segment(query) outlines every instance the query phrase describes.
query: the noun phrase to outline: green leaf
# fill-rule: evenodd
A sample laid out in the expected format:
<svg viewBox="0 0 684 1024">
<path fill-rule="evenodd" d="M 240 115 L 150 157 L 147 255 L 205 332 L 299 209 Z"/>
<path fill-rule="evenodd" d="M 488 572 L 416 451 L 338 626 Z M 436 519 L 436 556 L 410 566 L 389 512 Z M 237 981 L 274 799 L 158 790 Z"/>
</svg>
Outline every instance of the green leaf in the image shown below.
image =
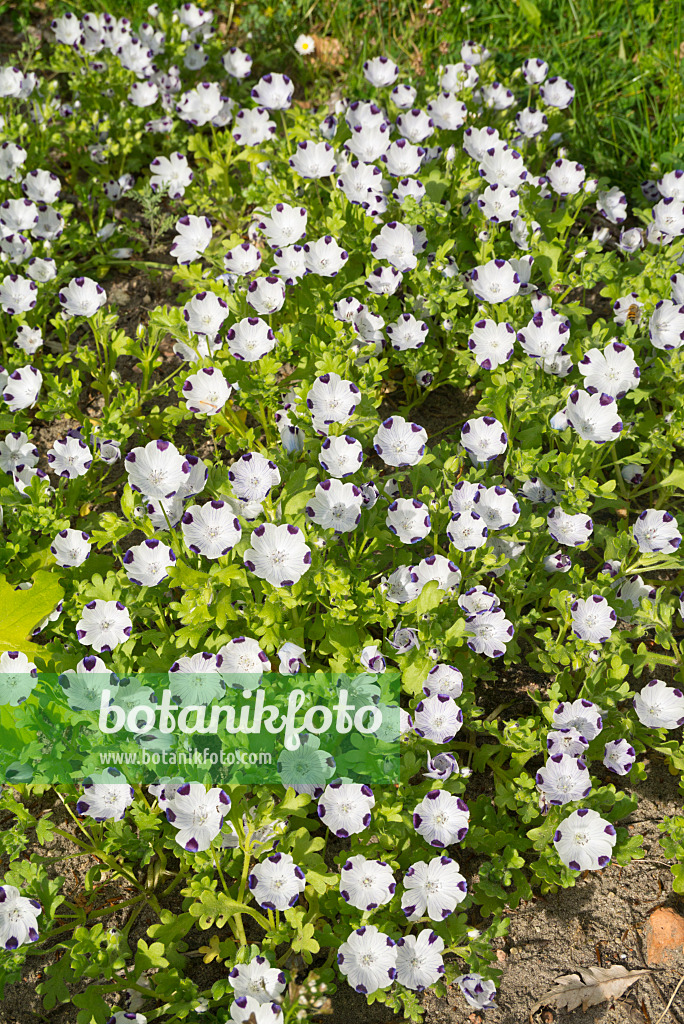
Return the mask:
<svg viewBox="0 0 684 1024">
<path fill-rule="evenodd" d="M 673 890 L 677 893 L 684 893 L 684 864 L 677 863 L 671 866 L 671 870 L 674 877 L 673 884 Z"/>
<path fill-rule="evenodd" d="M 421 592 L 416 601 L 416 615 L 423 615 L 438 606 L 445 595 L 444 591 L 436 580 L 431 580 L 422 588 Z"/>
<path fill-rule="evenodd" d="M 142 974 L 143 972 L 152 968 L 164 968 L 168 966 L 169 962 L 164 955 L 165 948 L 162 942 L 153 942 L 149 947 L 143 939 L 139 939 L 137 945 L 135 957 L 135 970 L 136 974 Z"/>
<path fill-rule="evenodd" d="M 541 13 L 539 9 L 533 1 L 534 0 L 518 0 L 521 13 L 529 23 L 538 29 L 541 25 Z"/>
<path fill-rule="evenodd" d="M 83 992 L 74 994 L 71 998 L 75 1006 L 81 1007 L 80 1011 L 77 1015 L 77 1024 L 104 1024 L 111 1017 L 111 1008 L 99 992 L 97 985 L 92 984 L 87 986 Z"/>
<path fill-rule="evenodd" d="M 229 898 L 224 893 L 211 890 L 205 890 L 200 897 L 200 902 L 192 905 L 189 912 L 193 917 L 198 918 L 199 929 L 206 930 L 215 923 L 218 928 L 223 928 L 231 917 L 244 913 L 248 914 L 265 929 L 269 930 L 269 924 L 265 917 L 250 907 Z"/>
<path fill-rule="evenodd" d="M 28 639 L 34 628 L 52 613 L 63 595 L 63 591 L 58 579 L 53 573 L 41 570 L 33 575 L 33 586 L 27 590 L 15 590 L 13 586 L 7 582 L 5 576 L 0 576 L 0 606 L 2 610 L 2 620 L 0 624 L 0 651 L 20 651 L 28 655 L 32 655 L 44 653 L 44 649 Z"/>
<path fill-rule="evenodd" d="M 38 820 L 36 826 L 36 834 L 38 842 L 41 846 L 45 846 L 49 842 L 53 840 L 55 824 L 50 819 L 50 812 Z"/>
<path fill-rule="evenodd" d="M 674 469 L 660 482 L 660 487 L 670 487 L 679 489 L 684 491 L 684 466 L 681 462 L 677 462 Z"/>
</svg>

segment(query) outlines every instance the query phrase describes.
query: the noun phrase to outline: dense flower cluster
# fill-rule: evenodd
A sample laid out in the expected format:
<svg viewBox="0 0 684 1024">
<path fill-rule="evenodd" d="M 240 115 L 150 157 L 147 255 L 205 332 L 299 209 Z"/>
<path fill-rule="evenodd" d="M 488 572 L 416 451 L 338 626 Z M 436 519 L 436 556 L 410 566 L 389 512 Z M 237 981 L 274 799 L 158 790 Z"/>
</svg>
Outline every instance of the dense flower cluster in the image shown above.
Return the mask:
<svg viewBox="0 0 684 1024">
<path fill-rule="evenodd" d="M 643 778 L 649 745 L 679 764 L 672 736 L 684 725 L 680 643 L 684 596 L 675 592 L 681 534 L 682 349 L 684 345 L 684 172 L 675 169 L 644 185 L 636 200 L 592 177 L 558 142 L 576 90 L 540 57 L 529 56 L 508 83 L 497 80 L 491 53 L 474 40 L 461 43 L 457 59 L 417 80 L 385 53 L 364 60 L 362 96 L 342 96 L 325 115 L 295 100 L 298 82 L 274 69 L 252 76 L 252 55 L 223 41 L 214 13 L 185 2 L 167 19 L 153 3 L 140 25 L 108 13 L 63 13 L 53 20 L 55 74 L 1 67 L 0 212 L 3 431 L 0 440 L 0 505 L 7 541 L 0 558 L 9 625 L 0 656 L 0 705 L 34 727 L 49 704 L 61 708 L 53 758 L 66 764 L 84 848 L 135 889 L 182 885 L 183 914 L 162 910 L 141 962 L 166 969 L 141 976 L 114 1022 L 138 1019 L 146 987 L 180 1019 L 228 996 L 234 1024 L 292 1019 L 297 984 L 276 952 L 287 930 L 309 965 L 323 927 L 341 978 L 361 994 L 379 993 L 399 1015 L 414 1014 L 416 992 L 455 984 L 476 1012 L 494 1006 L 495 974 L 457 908 L 504 911 L 512 866 L 548 886 L 635 856 L 638 840 L 619 828 L 628 798 L 605 779 Z M 372 764 L 354 744 L 340 756 L 315 718 L 276 757 L 280 791 L 248 775 L 257 740 L 243 725 L 206 738 L 208 756 L 230 753 L 237 766 L 226 782 L 185 762 L 140 790 L 113 767 L 80 778 L 70 760 L 79 730 L 97 714 L 120 719 L 126 750 L 158 766 L 174 744 L 163 715 L 177 711 L 180 732 L 204 732 L 211 704 L 233 694 L 261 710 L 276 670 L 293 698 L 324 680 L 331 707 L 344 689 L 355 729 L 373 733 L 364 715 L 381 718 Z M 140 255 L 142 227 L 129 213 L 136 202 L 147 218 L 145 246 L 162 245 L 181 293 L 134 328 L 120 326 L 107 268 Z M 10 951 L 38 939 L 38 915 L 55 920 L 53 883 L 18 869 L 0 887 L 0 945 Z M 227 927 L 217 946 L 228 976 L 200 997 L 192 981 L 177 983 L 188 930 Z M 526 663 L 546 681 L 515 693 L 528 707 L 506 719 L 508 668 Z M 592 320 L 571 293 L 601 280 L 609 312 Z M 22 733 L 22 761 L 1 763 L 6 780 L 32 781 L 34 750 Z M 444 428 L 426 413 L 447 384 L 460 397 Z M 292 66 L 315 67 L 319 39 L 299 33 Z M 472 771 L 497 779 L 483 798 L 466 793 Z M 460 846 L 481 857 L 480 880 L 470 880 Z M 161 673 L 170 706 L 137 674 Z M 394 746 L 401 749 L 401 775 L 384 785 Z M 182 868 L 167 886 L 172 848 Z M 263 956 L 249 946 L 258 928 Z"/>
</svg>

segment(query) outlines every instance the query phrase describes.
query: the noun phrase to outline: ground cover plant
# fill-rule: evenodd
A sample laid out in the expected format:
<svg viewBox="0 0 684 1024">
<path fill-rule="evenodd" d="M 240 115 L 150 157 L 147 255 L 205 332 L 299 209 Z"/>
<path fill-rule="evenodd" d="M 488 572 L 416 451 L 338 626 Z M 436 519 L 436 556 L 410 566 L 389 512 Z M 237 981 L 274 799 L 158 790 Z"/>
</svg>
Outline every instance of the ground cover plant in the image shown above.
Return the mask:
<svg viewBox="0 0 684 1024">
<path fill-rule="evenodd" d="M 0 502 L 2 507 L 0 670 L 2 809 L 11 825 L 1 833 L 0 966 L 5 987 L 17 983 L 37 959 L 45 965 L 38 989 L 46 1013 L 71 1002 L 78 1022 L 317 1019 L 343 984 L 408 1019 L 421 1019 L 423 992 L 455 985 L 478 1012 L 494 1005 L 498 972 L 492 941 L 506 933 L 508 911 L 533 895 L 573 886 L 581 874 L 640 857 L 641 838 L 624 827 L 653 756 L 682 774 L 682 399 L 684 177 L 675 160 L 635 188 L 578 162 L 563 136 L 580 100 L 574 84 L 535 51 L 512 69 L 481 41 L 455 37 L 442 63 L 419 74 L 391 53 L 371 50 L 338 97 L 322 106 L 310 69 L 318 41 L 302 32 L 292 40 L 287 73 L 216 32 L 216 14 L 186 3 L 173 12 L 152 6 L 137 20 L 73 9 L 55 17 L 46 47 L 30 47 L 0 71 L 3 122 L 0 146 L 1 318 Z M 231 689 L 253 696 L 276 685 L 349 691 L 353 708 L 396 709 L 372 748 L 332 754 L 312 721 L 300 746 L 280 756 L 275 780 L 232 761 L 224 774 L 173 760 L 157 712 L 164 687 L 197 714 Z M 121 747 L 138 759 L 114 765 L 78 745 L 97 719 L 104 702 L 130 713 Z M 129 273 L 162 274 L 168 298 L 128 325 L 112 295 Z M 431 398 L 447 385 L 463 399 L 461 413 L 440 434 L 420 423 Z M 528 716 L 510 715 L 507 681 L 521 665 L 534 676 Z M 82 899 L 65 896 L 58 839 L 85 865 Z M 663 821 L 663 852 L 682 861 L 682 820 Z M 397 781 L 374 781 L 390 771 L 393 740 L 402 751 Z M 239 749 L 220 732 L 210 753 Z M 205 985 L 195 953 L 216 972 Z"/>
</svg>

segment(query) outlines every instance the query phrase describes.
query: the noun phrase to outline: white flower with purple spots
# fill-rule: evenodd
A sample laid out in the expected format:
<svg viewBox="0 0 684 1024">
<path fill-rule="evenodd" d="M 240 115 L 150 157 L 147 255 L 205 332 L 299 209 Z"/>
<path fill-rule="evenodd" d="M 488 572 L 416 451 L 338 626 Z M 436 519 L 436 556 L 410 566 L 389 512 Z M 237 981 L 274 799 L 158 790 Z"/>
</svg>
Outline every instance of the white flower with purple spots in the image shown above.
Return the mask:
<svg viewBox="0 0 684 1024">
<path fill-rule="evenodd" d="M 443 555 L 430 555 L 423 559 L 415 568 L 421 587 L 433 580 L 438 583 L 438 589 L 448 592 L 452 590 L 460 584 L 462 576 L 461 571 L 452 560 Z"/>
<path fill-rule="evenodd" d="M 520 507 L 513 493 L 499 484 L 485 489 L 481 494 L 476 513 L 484 520 L 488 530 L 501 530 L 513 526 L 518 522 L 520 515 Z"/>
<path fill-rule="evenodd" d="M 609 638 L 617 622 L 617 615 L 605 598 L 599 595 L 591 595 L 586 599 L 578 599 L 572 602 L 570 607 L 572 618 L 572 631 L 577 637 L 590 643 L 605 643 Z"/>
<path fill-rule="evenodd" d="M 131 548 L 126 552 L 123 558 L 124 568 L 129 579 L 134 583 L 140 586 L 155 586 L 163 580 L 168 578 L 168 568 L 175 564 L 176 557 L 172 549 L 164 545 L 158 539 L 146 539 L 142 543 Z"/>
<path fill-rule="evenodd" d="M 430 533 L 431 523 L 426 504 L 415 499 L 400 498 L 390 504 L 385 521 L 390 531 L 403 543 L 415 544 L 426 537 Z"/>
<path fill-rule="evenodd" d="M 314 496 L 310 498 L 305 510 L 307 515 L 318 525 L 326 529 L 333 529 L 337 533 L 350 532 L 358 526 L 361 517 L 362 493 L 359 487 L 350 483 L 342 483 L 339 479 L 333 478 L 321 482 L 316 487 Z"/>
<path fill-rule="evenodd" d="M 229 973 L 228 977 L 236 997 L 245 996 L 255 1000 L 260 1004 L 278 1001 L 287 984 L 285 974 L 276 967 L 272 967 L 270 963 L 265 957 L 257 956 L 246 964 L 236 964 Z"/>
<path fill-rule="evenodd" d="M 294 92 L 294 85 L 287 74 L 270 73 L 263 76 L 251 90 L 251 96 L 258 106 L 262 106 L 270 110 L 281 110 L 288 109 L 291 105 Z"/>
<path fill-rule="evenodd" d="M 472 483 L 466 480 L 462 480 L 453 487 L 448 503 L 450 509 L 453 513 L 464 512 L 477 512 L 477 506 L 485 489 L 484 484 L 478 483 Z"/>
<path fill-rule="evenodd" d="M 640 371 L 634 359 L 633 350 L 628 346 L 618 342 L 611 342 L 601 351 L 595 348 L 589 349 L 578 364 L 578 368 L 584 377 L 585 387 L 589 394 L 607 394 L 617 399 L 622 398 L 629 391 L 639 387 Z"/>
<path fill-rule="evenodd" d="M 255 362 L 274 349 L 276 343 L 276 337 L 273 331 L 264 320 L 258 317 L 246 317 L 230 328 L 226 335 L 226 345 L 232 357 L 249 362 Z"/>
<path fill-rule="evenodd" d="M 492 303 L 504 302 L 518 294 L 520 283 L 518 275 L 508 261 L 501 259 L 492 259 L 486 264 L 474 268 L 470 273 L 469 279 L 472 290 L 476 297 L 482 301 Z"/>
<path fill-rule="evenodd" d="M 461 444 L 473 461 L 478 463 L 490 461 L 506 451 L 508 439 L 502 424 L 494 417 L 486 415 L 481 417 L 466 421 L 461 430 Z"/>
<path fill-rule="evenodd" d="M 491 592 L 483 585 L 479 585 L 470 588 L 462 595 L 458 599 L 458 605 L 466 614 L 466 616 L 472 616 L 484 611 L 488 611 L 500 605 L 500 600 L 495 594 Z"/>
<path fill-rule="evenodd" d="M 599 734 L 602 728 L 602 710 L 587 699 L 580 698 L 572 702 L 562 702 L 555 707 L 553 714 L 553 724 L 556 729 L 567 729 L 574 728 L 589 742 Z"/>
<path fill-rule="evenodd" d="M 230 1018 L 231 1024 L 279 1024 L 283 1019 L 282 1009 L 278 1003 L 274 1002 L 259 1003 L 256 999 L 246 995 L 241 995 L 236 998 L 230 1008 Z M 201 1012 L 198 1006 L 196 1013 Z"/>
<path fill-rule="evenodd" d="M 561 198 L 578 193 L 581 189 L 586 176 L 586 171 L 582 165 L 561 157 L 555 161 L 545 174 L 551 187 Z"/>
<path fill-rule="evenodd" d="M 272 248 L 276 249 L 296 243 L 306 234 L 307 220 L 307 210 L 301 207 L 293 207 L 286 203 L 277 203 L 270 211 L 268 215 L 263 216 L 258 225 Z"/>
<path fill-rule="evenodd" d="M 665 351 L 672 351 L 681 347 L 684 343 L 684 306 L 670 300 L 659 300 L 649 321 L 649 338 L 654 348 Z"/>
<path fill-rule="evenodd" d="M 462 841 L 467 833 L 469 825 L 469 811 L 464 801 L 444 790 L 437 789 L 429 791 L 423 799 L 415 807 L 413 813 L 413 824 L 415 831 L 432 846 L 442 848 Z"/>
<path fill-rule="evenodd" d="M 33 281 L 15 274 L 5 276 L 0 287 L 0 306 L 4 312 L 12 316 L 27 312 L 35 307 L 37 299 L 37 286 Z"/>
<path fill-rule="evenodd" d="M 365 925 L 352 932 L 346 941 L 338 949 L 337 962 L 341 974 L 347 978 L 348 982 L 356 991 L 366 995 L 388 987 L 396 977 L 396 946 L 395 941 L 372 925 Z"/>
<path fill-rule="evenodd" d="M 468 646 L 474 653 L 483 654 L 487 657 L 496 658 L 503 656 L 505 652 L 507 643 L 511 640 L 514 634 L 513 624 L 506 618 L 504 610 L 500 607 L 496 607 L 489 610 L 480 612 L 466 618 L 466 633 L 470 638 L 467 642 Z"/>
<path fill-rule="evenodd" d="M 467 119 L 468 111 L 466 104 L 459 100 L 455 90 L 442 91 L 427 104 L 427 111 L 436 128 L 452 131 L 461 127 Z"/>
<path fill-rule="evenodd" d="M 337 373 L 331 372 L 318 377 L 314 381 L 307 395 L 306 402 L 315 426 L 326 428 L 333 423 L 344 423 L 352 416 L 361 399 L 360 389 L 350 381 L 342 379 Z"/>
<path fill-rule="evenodd" d="M 256 527 L 251 536 L 251 546 L 244 552 L 244 564 L 248 570 L 276 587 L 293 586 L 311 566 L 311 550 L 306 544 L 301 530 L 293 525 L 268 523 Z"/>
<path fill-rule="evenodd" d="M 189 167 L 187 157 L 179 152 L 173 152 L 168 158 L 164 156 L 153 158 L 149 168 L 153 172 L 150 178 L 150 185 L 153 192 L 160 192 L 167 191 L 170 199 L 178 199 L 183 197 L 185 190 L 190 184 L 193 179 L 193 174 Z"/>
<path fill-rule="evenodd" d="M 442 693 L 437 693 L 418 702 L 413 716 L 414 724 L 414 729 L 417 735 L 434 743 L 445 744 L 450 742 L 461 729 L 463 722 L 463 715 L 461 710 L 456 704 L 452 697 Z"/>
<path fill-rule="evenodd" d="M 460 670 L 447 664 L 436 664 L 428 673 L 423 685 L 423 692 L 428 698 L 437 695 L 444 695 L 454 698 L 460 697 L 463 692 L 463 676 Z"/>
<path fill-rule="evenodd" d="M 212 842 L 220 833 L 224 817 L 230 809 L 231 799 L 222 789 L 215 787 L 207 791 L 203 783 L 182 783 L 165 801 L 165 811 L 167 819 L 177 831 L 175 838 L 179 846 L 192 853 L 208 850 Z"/>
<path fill-rule="evenodd" d="M 467 882 L 460 872 L 458 863 L 450 857 L 434 857 L 430 862 L 418 861 L 408 868 L 403 880 L 404 891 L 401 902 L 402 909 L 409 921 L 415 921 L 426 915 L 433 921 L 441 921 L 448 917 L 465 898 L 467 894 Z"/>
<path fill-rule="evenodd" d="M 407 421 L 401 416 L 392 416 L 385 420 L 378 429 L 373 439 L 375 451 L 381 458 L 385 464 L 394 467 L 404 467 L 418 465 L 424 453 L 427 441 L 427 432 L 420 425 Z"/>
<path fill-rule="evenodd" d="M 247 53 L 237 47 L 233 46 L 228 51 L 222 58 L 222 64 L 227 73 L 236 78 L 240 79 L 248 77 L 251 71 L 251 67 L 253 58 Z"/>
<path fill-rule="evenodd" d="M 561 805 L 587 797 L 591 790 L 591 782 L 588 770 L 584 762 L 566 753 L 559 753 L 551 756 L 543 767 L 536 774 L 536 783 L 538 788 L 544 795 L 548 803 L 555 805 Z"/>
<path fill-rule="evenodd" d="M 416 319 L 412 314 L 404 313 L 397 320 L 387 326 L 387 334 L 393 348 L 398 351 L 414 350 L 423 346 L 427 340 L 428 326 L 426 322 Z"/>
<path fill-rule="evenodd" d="M 566 546 L 578 546 L 587 542 L 593 533 L 593 522 L 588 516 L 582 513 L 573 515 L 565 512 L 560 506 L 556 506 L 547 514 L 547 525 L 550 535 L 556 542 Z"/>
<path fill-rule="evenodd" d="M 636 753 L 634 748 L 627 739 L 619 739 L 605 743 L 603 762 L 604 766 L 614 773 L 623 776 L 629 774 L 636 758 Z"/>
<path fill-rule="evenodd" d="M 497 182 L 486 187 L 478 199 L 477 204 L 487 221 L 494 223 L 506 223 L 519 215 L 519 194 L 515 189 L 507 188 Z"/>
<path fill-rule="evenodd" d="M 236 246 L 224 254 L 223 259 L 224 267 L 226 272 L 235 275 L 242 276 L 250 274 L 258 269 L 262 261 L 262 254 L 256 246 L 248 242 L 244 242 Z"/>
<path fill-rule="evenodd" d="M 295 864 L 291 854 L 276 853 L 259 863 L 254 865 L 248 879 L 249 888 L 257 903 L 265 909 L 281 911 L 294 906 L 298 901 L 300 893 L 304 891 L 306 881 L 304 871 Z"/>
<path fill-rule="evenodd" d="M 525 167 L 520 153 L 501 140 L 497 139 L 480 153 L 477 158 L 479 162 L 478 173 L 490 184 L 497 183 L 506 188 L 517 189 L 521 183 L 527 178 L 528 173 Z M 469 136 L 469 146 L 473 138 Z M 486 132 L 487 128 L 480 130 Z M 466 144 L 464 138 L 464 149 Z"/>
<path fill-rule="evenodd" d="M 396 81 L 399 73 L 399 68 L 391 59 L 385 56 L 376 56 L 364 62 L 363 67 L 364 77 L 374 86 L 379 88 L 391 85 Z"/>
<path fill-rule="evenodd" d="M 19 466 L 35 467 L 39 458 L 37 449 L 33 443 L 28 439 L 28 435 L 24 432 L 13 432 L 6 435 L 4 441 L 0 441 L 0 469 L 7 473 L 14 473 Z"/>
<path fill-rule="evenodd" d="M 370 911 L 388 903 L 394 894 L 396 886 L 392 870 L 386 862 L 368 859 L 360 854 L 352 857 L 343 864 L 340 871 L 340 894 L 347 903 L 359 910 Z"/>
<path fill-rule="evenodd" d="M 87 603 L 76 626 L 76 636 L 82 644 L 93 647 L 98 653 L 112 650 L 131 636 L 132 624 L 130 614 L 122 602 L 113 600 L 109 601 L 98 599 Z"/>
<path fill-rule="evenodd" d="M 651 508 L 641 512 L 632 529 L 634 539 L 641 553 L 671 552 L 679 548 L 682 538 L 673 515 L 666 511 Z"/>
<path fill-rule="evenodd" d="M 58 565 L 65 567 L 76 567 L 82 565 L 90 555 L 91 547 L 90 538 L 88 534 L 82 531 L 70 529 L 65 529 L 58 532 L 50 547 L 50 551 L 54 555 Z"/>
<path fill-rule="evenodd" d="M 69 317 L 76 316 L 90 317 L 107 302 L 106 293 L 103 287 L 90 278 L 86 277 L 76 277 L 59 291 L 58 296 L 64 314 Z"/>
<path fill-rule="evenodd" d="M 497 323 L 493 320 L 485 318 L 477 321 L 473 326 L 472 333 L 468 340 L 468 347 L 473 353 L 478 364 L 482 369 L 492 370 L 506 362 L 512 357 L 514 351 L 515 333 L 514 328 L 507 322 Z"/>
<path fill-rule="evenodd" d="M 182 394 L 188 410 L 196 414 L 213 416 L 218 413 L 229 399 L 232 389 L 221 372 L 215 367 L 206 367 L 200 369 L 197 373 L 189 376 L 182 385 Z"/>
<path fill-rule="evenodd" d="M 259 453 L 255 452 L 248 452 L 230 466 L 228 476 L 236 496 L 242 500 L 259 502 L 266 498 L 273 487 L 280 483 L 281 477 L 276 464 Z"/>
<path fill-rule="evenodd" d="M 348 435 L 339 436 L 326 438 L 321 447 L 318 459 L 323 469 L 333 477 L 341 478 L 351 475 L 358 470 L 364 460 L 363 449 L 359 441 Z"/>
<path fill-rule="evenodd" d="M 467 1004 L 477 1010 L 496 1008 L 493 998 L 496 992 L 495 982 L 484 978 L 479 973 L 471 973 L 454 979 L 459 986 Z"/>
<path fill-rule="evenodd" d="M 289 160 L 289 165 L 303 178 L 311 180 L 320 179 L 334 174 L 337 168 L 334 149 L 327 141 L 317 142 L 310 140 L 298 143 L 294 155 Z"/>
<path fill-rule="evenodd" d="M 345 838 L 363 832 L 369 827 L 371 820 L 371 811 L 375 803 L 375 798 L 369 785 L 353 783 L 344 783 L 337 781 L 328 784 L 318 804 L 318 815 L 322 822 L 339 838 Z"/>
<path fill-rule="evenodd" d="M 7 378 L 3 372 L 0 372 L 0 387 L 2 387 L 2 396 L 10 413 L 30 408 L 36 403 L 42 384 L 43 377 L 40 371 L 29 364 L 13 371 Z"/>
<path fill-rule="evenodd" d="M 213 339 L 215 338 L 228 314 L 228 306 L 225 300 L 210 291 L 202 291 L 189 300 L 183 308 L 183 315 L 190 331 L 195 334 Z"/>
<path fill-rule="evenodd" d="M 170 253 L 180 265 L 187 265 L 197 260 L 207 247 L 212 239 L 212 228 L 211 221 L 204 216 L 185 215 L 178 220 L 175 227 L 176 233 L 170 249 Z"/>
<path fill-rule="evenodd" d="M 576 871 L 597 870 L 604 868 L 610 861 L 616 841 L 616 831 L 613 825 L 601 818 L 597 812 L 586 808 L 581 808 L 574 812 L 560 824 L 554 835 L 553 842 L 559 857 L 566 866 Z"/>
<path fill-rule="evenodd" d="M 228 974 L 228 979 L 237 998 L 244 994 L 262 1004 L 279 999 L 285 990 L 287 982 L 284 972 L 270 965 L 265 956 L 255 956 L 249 964 L 236 964 Z"/>
<path fill-rule="evenodd" d="M 83 794 L 79 799 L 76 805 L 76 813 L 82 817 L 90 817 L 99 822 L 107 820 L 123 820 L 127 808 L 132 804 L 135 796 L 133 788 L 127 784 L 122 775 L 119 782 L 111 783 L 95 783 L 85 784 Z"/>
<path fill-rule="evenodd" d="M 306 270 L 310 273 L 329 278 L 335 277 L 343 267 L 349 256 L 348 252 L 341 247 L 331 235 L 327 235 L 315 241 L 304 244 L 303 249 L 305 256 Z"/>
<path fill-rule="evenodd" d="M 684 724 L 684 695 L 680 689 L 667 686 L 663 680 L 653 679 L 634 697 L 634 706 L 641 724 L 651 728 L 675 729 Z"/>
<path fill-rule="evenodd" d="M 222 646 L 218 652 L 221 659 L 221 673 L 223 680 L 234 688 L 245 690 L 253 690 L 261 683 L 264 671 L 270 671 L 270 660 L 261 647 L 259 641 L 253 638 L 241 636 L 232 639 Z"/>
<path fill-rule="evenodd" d="M 578 729 L 572 727 L 551 731 L 547 735 L 547 750 L 550 757 L 562 754 L 575 758 L 583 757 L 587 750 L 589 744 L 585 737 L 581 735 Z"/>
<path fill-rule="evenodd" d="M 416 935 L 410 935 L 397 940 L 396 980 L 407 988 L 418 991 L 423 991 L 436 982 L 444 975 L 445 969 L 441 953 L 444 951 L 444 940 L 430 929 L 424 929 Z"/>
<path fill-rule="evenodd" d="M 162 439 L 148 442 L 147 446 L 134 448 L 125 458 L 125 467 L 128 474 L 128 481 L 132 489 L 152 499 L 165 498 L 172 498 L 188 480 L 191 470 L 190 464 L 171 442 Z"/>
<path fill-rule="evenodd" d="M 565 413 L 569 422 L 582 439 L 602 444 L 616 439 L 623 429 L 623 423 L 618 414 L 616 400 L 612 395 L 595 393 L 591 394 L 575 388 L 568 397 Z"/>
<path fill-rule="evenodd" d="M 371 252 L 377 259 L 386 260 L 396 269 L 401 272 L 412 270 L 417 266 L 417 258 L 414 253 L 414 238 L 408 227 L 395 221 L 391 221 L 382 228 L 379 234 L 371 240 Z"/>
<path fill-rule="evenodd" d="M 596 206 L 597 211 L 613 224 L 620 224 L 625 221 L 627 214 L 627 199 L 624 193 L 615 186 L 606 191 L 599 191 Z"/>
<path fill-rule="evenodd" d="M 37 667 L 23 652 L 13 651 L 3 651 L 0 655 L 0 692 L 2 693 L 1 704 L 16 707 L 25 702 L 31 693 L 37 682 Z"/>
<path fill-rule="evenodd" d="M 469 552 L 481 547 L 486 543 L 488 532 L 486 522 L 477 512 L 457 512 L 451 519 L 446 530 L 447 535 L 451 543 L 459 551 Z"/>
<path fill-rule="evenodd" d="M 359 660 L 363 668 L 374 674 L 382 674 L 386 669 L 386 662 L 377 645 L 367 645 L 362 650 Z"/>
<path fill-rule="evenodd" d="M 13 885 L 5 884 L 0 887 L 0 946 L 7 950 L 14 950 L 25 944 L 37 941 L 39 936 L 37 919 L 42 911 L 40 903 L 34 899 L 20 895 L 20 890 Z"/>
<path fill-rule="evenodd" d="M 215 559 L 225 555 L 240 542 L 241 534 L 241 527 L 231 505 L 222 500 L 213 500 L 201 506 L 193 505 L 187 508 L 183 515 L 181 528 L 184 540 L 189 549 L 208 558 Z"/>
<path fill-rule="evenodd" d="M 460 772 L 456 755 L 450 752 L 440 752 L 432 756 L 428 751 L 427 758 L 427 771 L 423 773 L 423 777 L 432 779 L 442 782 L 446 781 L 454 774 L 458 775 Z"/>
<path fill-rule="evenodd" d="M 75 433 L 61 439 L 57 439 L 47 454 L 47 459 L 50 469 L 57 474 L 68 479 L 73 479 L 85 475 L 92 464 L 92 452 L 80 436 Z"/>
<path fill-rule="evenodd" d="M 414 566 L 400 566 L 386 578 L 382 578 L 380 589 L 389 602 L 401 604 L 411 601 L 418 597 L 422 588 L 417 571 Z"/>
<path fill-rule="evenodd" d="M 299 673 L 303 667 L 309 667 L 305 657 L 306 649 L 290 641 L 286 641 L 278 650 L 277 653 L 279 660 L 279 670 L 281 674 L 290 675 L 295 675 Z"/>
<path fill-rule="evenodd" d="M 569 341 L 570 324 L 567 318 L 551 309 L 546 309 L 535 314 L 524 329 L 518 332 L 517 339 L 527 355 L 534 359 L 545 360 L 551 359 L 563 350 L 564 345 Z"/>
</svg>

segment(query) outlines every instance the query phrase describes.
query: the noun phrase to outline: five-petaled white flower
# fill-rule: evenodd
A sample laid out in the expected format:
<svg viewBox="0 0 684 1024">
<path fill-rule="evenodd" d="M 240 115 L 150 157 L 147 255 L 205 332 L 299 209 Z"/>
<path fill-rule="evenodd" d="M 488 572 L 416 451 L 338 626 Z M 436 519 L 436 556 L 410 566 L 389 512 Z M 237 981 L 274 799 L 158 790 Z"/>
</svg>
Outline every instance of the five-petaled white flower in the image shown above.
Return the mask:
<svg viewBox="0 0 684 1024">
<path fill-rule="evenodd" d="M 215 787 L 207 791 L 202 783 L 184 783 L 176 789 L 174 794 L 165 801 L 165 810 L 167 819 L 176 829 L 176 842 L 191 853 L 209 849 L 213 839 L 217 837 L 221 829 L 223 819 L 230 809 L 231 803 L 230 798 L 222 789 Z"/>
</svg>

